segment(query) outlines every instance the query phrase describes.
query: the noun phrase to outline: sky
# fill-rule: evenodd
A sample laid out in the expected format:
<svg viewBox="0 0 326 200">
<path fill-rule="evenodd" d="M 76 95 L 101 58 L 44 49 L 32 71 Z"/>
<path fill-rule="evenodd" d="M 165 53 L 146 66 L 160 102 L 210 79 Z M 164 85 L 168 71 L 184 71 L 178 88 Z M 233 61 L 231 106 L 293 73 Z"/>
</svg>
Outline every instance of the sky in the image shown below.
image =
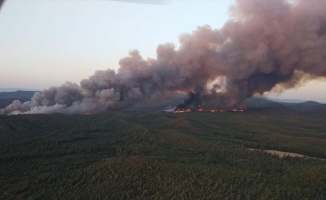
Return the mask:
<svg viewBox="0 0 326 200">
<path fill-rule="evenodd" d="M 115 69 L 119 67 L 119 60 L 128 55 L 129 51 L 137 49 L 145 59 L 149 57 L 156 58 L 156 45 L 168 42 L 172 42 L 178 46 L 178 36 L 183 33 L 190 33 L 198 27 L 207 24 L 214 28 L 221 28 L 229 18 L 228 7 L 235 2 L 231 0 L 187 0 L 179 0 L 159 1 L 165 4 L 147 4 L 131 3 L 120 1 L 96 0 L 6 0 L 0 12 L 0 88 L 23 88 L 35 90 L 41 90 L 53 86 L 60 86 L 66 81 L 77 83 L 93 74 L 95 70 Z M 326 81 L 316 80 L 306 84 L 299 88 L 289 90 L 280 94 L 273 93 L 265 94 L 272 98 L 313 100 L 326 103 Z"/>
</svg>

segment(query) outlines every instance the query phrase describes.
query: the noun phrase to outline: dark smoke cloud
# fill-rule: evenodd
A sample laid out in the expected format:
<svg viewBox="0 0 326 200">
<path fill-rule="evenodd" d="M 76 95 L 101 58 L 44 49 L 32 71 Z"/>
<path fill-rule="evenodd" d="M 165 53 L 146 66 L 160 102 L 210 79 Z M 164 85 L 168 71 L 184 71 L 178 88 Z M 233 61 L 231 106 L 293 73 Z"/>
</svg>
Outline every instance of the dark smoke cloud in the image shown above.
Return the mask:
<svg viewBox="0 0 326 200">
<path fill-rule="evenodd" d="M 1 111 L 2 114 L 29 113 L 48 113 L 57 112 L 69 114 L 87 112 L 97 112 L 109 109 L 121 109 L 149 99 L 163 97 L 174 92 L 193 93 L 196 100 L 188 100 L 189 103 L 208 108 L 231 108 L 255 94 L 262 94 L 276 87 L 280 90 L 294 87 L 312 78 L 326 77 L 326 0 L 299 0 L 295 1 L 279 0 L 239 0 L 230 8 L 231 18 L 221 29 L 213 29 L 208 25 L 199 27 L 191 34 L 184 34 L 180 36 L 180 45 L 178 49 L 171 43 L 162 44 L 157 47 L 157 59 L 143 59 L 137 50 L 131 51 L 128 57 L 121 59 L 119 63 L 120 67 L 117 71 L 112 70 L 96 71 L 94 75 L 81 81 L 80 86 L 72 83 L 67 83 L 59 87 L 52 87 L 40 93 L 36 93 L 31 101 L 23 103 L 16 101 Z"/>
<path fill-rule="evenodd" d="M 0 0 L 0 9 L 1 11 L 2 6 L 4 2 L 4 0 Z"/>
</svg>

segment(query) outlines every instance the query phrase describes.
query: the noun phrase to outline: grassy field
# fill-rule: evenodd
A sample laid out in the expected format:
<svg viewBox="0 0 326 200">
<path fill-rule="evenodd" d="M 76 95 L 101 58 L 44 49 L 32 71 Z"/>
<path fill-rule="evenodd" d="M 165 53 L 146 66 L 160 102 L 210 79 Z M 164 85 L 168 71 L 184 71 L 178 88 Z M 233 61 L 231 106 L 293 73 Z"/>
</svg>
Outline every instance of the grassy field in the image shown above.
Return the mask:
<svg viewBox="0 0 326 200">
<path fill-rule="evenodd" d="M 321 160 L 287 156 L 281 157 L 260 151 L 252 151 L 248 149 L 273 150 L 295 153 L 318 158 L 326 158 L 326 115 L 318 114 L 301 114 L 289 111 L 267 110 L 238 113 L 191 113 L 175 114 L 163 112 L 146 113 L 120 112 L 109 112 L 93 115 L 34 115 L 0 116 L 0 199 L 326 199 L 326 161 Z"/>
</svg>

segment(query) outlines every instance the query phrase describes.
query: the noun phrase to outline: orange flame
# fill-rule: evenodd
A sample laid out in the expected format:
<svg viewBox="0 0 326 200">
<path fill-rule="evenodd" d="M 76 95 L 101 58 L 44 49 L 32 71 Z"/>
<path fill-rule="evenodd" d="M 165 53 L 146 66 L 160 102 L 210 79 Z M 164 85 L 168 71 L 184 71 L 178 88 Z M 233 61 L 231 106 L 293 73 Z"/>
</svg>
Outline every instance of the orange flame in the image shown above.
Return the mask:
<svg viewBox="0 0 326 200">
<path fill-rule="evenodd" d="M 183 110 L 176 110 L 172 112 L 174 113 L 186 113 L 191 112 L 191 109 L 187 108 L 189 109 Z"/>
<path fill-rule="evenodd" d="M 243 112 L 247 109 L 243 107 L 238 107 L 240 108 L 236 108 L 229 110 L 220 110 L 214 109 L 206 110 L 202 108 L 198 108 L 197 110 L 185 109 L 186 110 L 182 109 L 174 110 L 173 113 L 181 113 L 198 112 L 209 112 L 213 113 L 218 112 L 218 113 L 229 112 Z"/>
</svg>

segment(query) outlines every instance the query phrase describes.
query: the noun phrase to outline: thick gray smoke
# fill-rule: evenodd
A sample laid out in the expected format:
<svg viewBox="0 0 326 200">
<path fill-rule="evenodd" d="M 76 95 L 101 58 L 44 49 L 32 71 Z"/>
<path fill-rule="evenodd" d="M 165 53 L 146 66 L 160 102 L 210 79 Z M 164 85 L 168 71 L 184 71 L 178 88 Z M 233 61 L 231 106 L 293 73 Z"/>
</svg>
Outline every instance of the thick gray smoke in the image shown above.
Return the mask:
<svg viewBox="0 0 326 200">
<path fill-rule="evenodd" d="M 201 106 L 209 108 L 232 108 L 254 94 L 261 94 L 276 87 L 283 89 L 291 88 L 313 77 L 326 77 L 326 0 L 299 0 L 295 1 L 281 0 L 238 0 L 235 5 L 230 8 L 232 18 L 220 29 L 213 29 L 207 25 L 198 28 L 191 34 L 184 34 L 180 36 L 180 46 L 177 50 L 173 44 L 168 43 L 157 46 L 157 59 L 143 59 L 137 50 L 130 52 L 129 56 L 121 59 L 119 63 L 120 67 L 117 72 L 113 70 L 97 71 L 90 77 L 81 81 L 80 86 L 72 83 L 67 83 L 59 87 L 52 87 L 40 93 L 36 93 L 30 101 L 23 103 L 16 101 L 1 111 L 2 114 L 29 113 L 50 113 L 57 112 L 70 114 L 72 113 L 97 112 L 109 109 L 121 109 L 152 98 L 160 98 L 173 92 L 196 93 L 196 99 L 199 95 Z"/>
</svg>

